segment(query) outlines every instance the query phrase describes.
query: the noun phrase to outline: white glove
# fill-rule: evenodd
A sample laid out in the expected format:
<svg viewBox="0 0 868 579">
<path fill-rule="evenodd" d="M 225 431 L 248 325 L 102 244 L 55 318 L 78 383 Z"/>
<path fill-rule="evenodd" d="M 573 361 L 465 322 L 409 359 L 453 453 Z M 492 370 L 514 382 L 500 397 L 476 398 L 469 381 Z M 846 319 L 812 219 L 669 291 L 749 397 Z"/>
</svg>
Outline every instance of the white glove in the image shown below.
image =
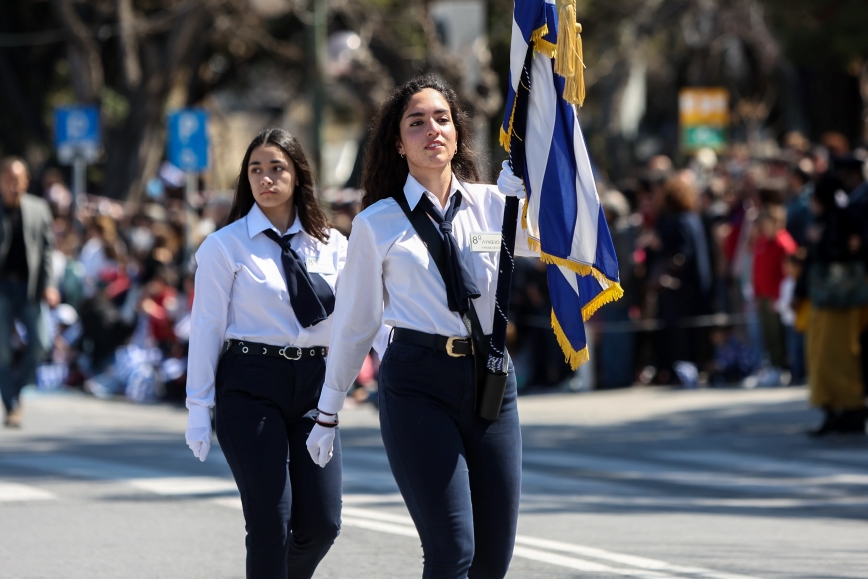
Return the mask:
<svg viewBox="0 0 868 579">
<path fill-rule="evenodd" d="M 324 427 L 319 424 L 315 424 L 307 440 L 306 445 L 312 460 L 323 469 L 333 456 L 333 448 L 336 431 L 335 427 Z M 320 414 L 318 420 L 322 422 L 334 422 L 335 417 L 331 417 Z"/>
<path fill-rule="evenodd" d="M 522 199 L 526 199 L 526 191 L 522 179 L 514 175 L 508 161 L 503 161 L 501 171 L 497 183 L 499 191 L 505 195 L 515 197 Z"/>
<path fill-rule="evenodd" d="M 212 432 L 211 427 L 210 412 L 210 408 L 201 405 L 191 404 L 189 408 L 187 429 L 185 435 L 186 442 L 193 452 L 193 454 L 203 462 L 205 461 L 210 449 Z"/>
</svg>

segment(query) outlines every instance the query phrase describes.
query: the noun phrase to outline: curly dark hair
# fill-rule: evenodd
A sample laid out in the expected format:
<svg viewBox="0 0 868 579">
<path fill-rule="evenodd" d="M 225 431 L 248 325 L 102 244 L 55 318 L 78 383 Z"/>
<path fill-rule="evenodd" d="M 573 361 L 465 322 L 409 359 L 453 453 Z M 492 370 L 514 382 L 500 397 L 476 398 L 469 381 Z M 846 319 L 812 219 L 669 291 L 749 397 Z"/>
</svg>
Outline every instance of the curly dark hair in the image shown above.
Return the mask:
<svg viewBox="0 0 868 579">
<path fill-rule="evenodd" d="M 362 177 L 363 207 L 367 207 L 380 200 L 402 194 L 409 171 L 407 161 L 398 154 L 396 144 L 400 136 L 400 122 L 412 96 L 428 88 L 438 91 L 448 103 L 457 137 L 457 148 L 451 163 L 452 172 L 460 181 L 474 183 L 481 181 L 475 154 L 470 147 L 471 140 L 471 120 L 462 106 L 454 89 L 442 79 L 432 74 L 417 75 L 394 90 L 383 104 L 370 129 L 370 137 L 365 154 Z"/>
<path fill-rule="evenodd" d="M 293 200 L 304 231 L 323 242 L 327 241 L 329 234 L 329 224 L 316 196 L 314 175 L 303 149 L 295 136 L 281 128 L 269 128 L 259 133 L 251 142 L 244 156 L 236 183 L 235 192 L 232 205 L 227 221 L 227 225 L 245 216 L 253 206 L 255 201 L 247 174 L 249 160 L 252 152 L 257 148 L 264 145 L 275 145 L 284 151 L 294 164 L 297 182 Z"/>
</svg>

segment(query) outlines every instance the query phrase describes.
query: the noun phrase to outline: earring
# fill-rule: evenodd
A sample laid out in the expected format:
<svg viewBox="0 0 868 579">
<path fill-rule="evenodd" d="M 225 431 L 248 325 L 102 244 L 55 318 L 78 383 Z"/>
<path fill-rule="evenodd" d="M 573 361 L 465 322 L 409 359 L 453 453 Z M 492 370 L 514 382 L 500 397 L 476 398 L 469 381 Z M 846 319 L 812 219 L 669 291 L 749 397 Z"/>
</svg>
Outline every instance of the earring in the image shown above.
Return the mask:
<svg viewBox="0 0 868 579">
<path fill-rule="evenodd" d="M 403 159 L 405 158 L 405 154 L 403 153 L 399 153 L 400 157 Z"/>
</svg>

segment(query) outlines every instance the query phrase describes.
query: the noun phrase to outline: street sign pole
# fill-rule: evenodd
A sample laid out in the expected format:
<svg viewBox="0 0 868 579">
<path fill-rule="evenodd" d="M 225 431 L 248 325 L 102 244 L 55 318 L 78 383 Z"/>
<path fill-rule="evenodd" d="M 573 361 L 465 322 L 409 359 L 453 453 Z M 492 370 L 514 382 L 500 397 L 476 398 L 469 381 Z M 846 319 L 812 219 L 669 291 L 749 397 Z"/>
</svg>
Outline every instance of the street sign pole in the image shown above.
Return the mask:
<svg viewBox="0 0 868 579">
<path fill-rule="evenodd" d="M 186 186 L 184 198 L 185 212 L 185 260 L 188 264 L 194 250 L 194 223 L 195 215 L 193 203 L 198 193 L 198 179 L 200 172 L 208 167 L 208 158 L 207 111 L 191 108 L 171 112 L 168 121 L 168 150 L 169 162 L 186 172 Z"/>
<path fill-rule="evenodd" d="M 73 167 L 72 200 L 70 209 L 73 223 L 77 230 L 81 231 L 81 224 L 77 215 L 77 209 L 86 191 L 86 164 L 94 162 L 98 159 L 101 142 L 101 132 L 98 106 L 90 105 L 58 106 L 54 112 L 55 145 L 59 162 Z"/>
<path fill-rule="evenodd" d="M 186 178 L 185 205 L 185 248 L 186 258 L 188 259 L 192 256 L 194 248 L 193 245 L 193 222 L 194 218 L 193 203 L 194 196 L 198 193 L 198 173 L 191 171 L 186 171 Z"/>
<path fill-rule="evenodd" d="M 87 161 L 83 156 L 77 155 L 73 161 L 73 193 L 71 203 L 71 212 L 74 222 L 78 227 L 80 224 L 77 215 L 77 209 L 79 202 L 79 197 L 86 195 L 86 173 Z"/>
</svg>

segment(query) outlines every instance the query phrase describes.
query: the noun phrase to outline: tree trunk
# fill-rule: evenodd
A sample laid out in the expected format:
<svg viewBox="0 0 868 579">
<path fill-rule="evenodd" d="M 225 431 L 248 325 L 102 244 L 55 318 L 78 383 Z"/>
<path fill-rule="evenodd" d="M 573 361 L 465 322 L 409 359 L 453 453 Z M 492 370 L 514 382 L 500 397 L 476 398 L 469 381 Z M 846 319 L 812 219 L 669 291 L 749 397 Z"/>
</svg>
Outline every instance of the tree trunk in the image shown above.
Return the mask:
<svg viewBox="0 0 868 579">
<path fill-rule="evenodd" d="M 198 63 L 194 62 L 201 53 L 196 47 L 208 40 L 203 33 L 208 23 L 207 12 L 200 7 L 188 8 L 189 0 L 179 10 L 179 14 L 171 31 L 166 35 L 153 35 L 138 42 L 138 67 L 141 72 L 141 81 L 136 85 L 130 84 L 128 93 L 130 112 L 122 128 L 108 134 L 105 185 L 105 195 L 125 200 L 135 204 L 141 203 L 148 180 L 156 175 L 166 145 L 165 132 L 165 107 L 172 91 L 180 91 L 181 101 L 187 103 L 187 72 L 195 71 Z M 124 43 L 128 46 L 136 46 L 129 37 Z"/>
</svg>

